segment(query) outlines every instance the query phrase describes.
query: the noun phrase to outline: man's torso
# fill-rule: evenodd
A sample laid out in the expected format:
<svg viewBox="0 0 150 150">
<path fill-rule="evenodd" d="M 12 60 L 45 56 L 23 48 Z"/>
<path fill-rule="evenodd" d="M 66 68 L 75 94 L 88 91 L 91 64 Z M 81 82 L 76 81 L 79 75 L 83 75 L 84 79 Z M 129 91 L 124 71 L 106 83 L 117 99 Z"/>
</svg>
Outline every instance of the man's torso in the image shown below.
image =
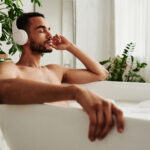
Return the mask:
<svg viewBox="0 0 150 150">
<path fill-rule="evenodd" d="M 61 71 L 60 69 L 58 73 L 58 69 L 57 68 L 53 66 L 47 67 L 45 66 L 40 68 L 36 68 L 23 66 L 18 66 L 16 65 L 18 70 L 17 77 L 18 78 L 22 79 L 26 79 L 35 81 L 48 83 L 53 84 L 61 84 L 62 82 L 63 75 Z"/>
<path fill-rule="evenodd" d="M 10 74 L 11 72 L 12 76 L 10 78 L 12 77 L 13 78 L 25 79 L 40 82 L 52 84 L 56 84 L 58 85 L 62 84 L 63 76 L 63 70 L 61 66 L 60 65 L 50 64 L 52 65 L 43 66 L 39 68 L 25 66 L 21 65 L 17 65 L 13 63 L 7 63 L 6 65 L 5 63 L 5 68 L 9 69 L 7 71 L 6 69 L 5 75 L 6 73 Z M 68 103 L 63 101 L 61 102 L 54 102 L 53 104 L 61 105 L 66 106 L 68 106 Z"/>
</svg>

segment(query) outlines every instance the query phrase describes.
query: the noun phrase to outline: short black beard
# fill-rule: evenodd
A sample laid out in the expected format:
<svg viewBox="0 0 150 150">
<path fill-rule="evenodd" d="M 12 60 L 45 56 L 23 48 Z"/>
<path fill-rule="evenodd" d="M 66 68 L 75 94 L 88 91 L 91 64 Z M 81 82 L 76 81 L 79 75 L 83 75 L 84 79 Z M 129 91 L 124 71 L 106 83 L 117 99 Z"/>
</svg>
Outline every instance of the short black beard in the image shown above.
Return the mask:
<svg viewBox="0 0 150 150">
<path fill-rule="evenodd" d="M 37 44 L 33 41 L 35 40 L 31 40 L 30 45 L 30 50 L 31 48 L 32 52 L 41 53 L 39 54 L 44 53 L 50 53 L 54 50 L 51 49 L 51 50 L 46 49 L 43 45 Z"/>
</svg>

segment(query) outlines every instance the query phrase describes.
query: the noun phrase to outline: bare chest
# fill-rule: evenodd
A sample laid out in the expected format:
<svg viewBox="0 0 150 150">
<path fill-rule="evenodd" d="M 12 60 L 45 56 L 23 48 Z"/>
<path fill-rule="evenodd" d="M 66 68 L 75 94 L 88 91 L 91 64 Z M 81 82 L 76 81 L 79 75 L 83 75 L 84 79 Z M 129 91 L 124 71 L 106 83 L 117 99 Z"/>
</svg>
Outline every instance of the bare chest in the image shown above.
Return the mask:
<svg viewBox="0 0 150 150">
<path fill-rule="evenodd" d="M 22 67 L 24 68 L 19 68 L 18 78 L 31 80 L 41 82 L 55 84 L 61 84 L 62 77 L 61 77 L 60 73 L 59 73 L 54 70 L 50 70 L 46 68 L 39 69 L 28 67 Z"/>
</svg>

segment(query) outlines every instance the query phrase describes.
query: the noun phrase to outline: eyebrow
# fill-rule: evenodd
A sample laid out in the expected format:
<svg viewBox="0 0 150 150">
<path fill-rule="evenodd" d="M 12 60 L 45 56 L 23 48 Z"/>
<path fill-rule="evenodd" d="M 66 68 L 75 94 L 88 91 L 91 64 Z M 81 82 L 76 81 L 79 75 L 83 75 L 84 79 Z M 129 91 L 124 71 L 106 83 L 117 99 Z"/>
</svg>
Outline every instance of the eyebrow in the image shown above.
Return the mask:
<svg viewBox="0 0 150 150">
<path fill-rule="evenodd" d="M 38 26 L 37 25 L 36 29 L 42 28 L 45 29 L 46 27 L 42 25 Z M 50 30 L 50 26 L 48 29 Z"/>
</svg>

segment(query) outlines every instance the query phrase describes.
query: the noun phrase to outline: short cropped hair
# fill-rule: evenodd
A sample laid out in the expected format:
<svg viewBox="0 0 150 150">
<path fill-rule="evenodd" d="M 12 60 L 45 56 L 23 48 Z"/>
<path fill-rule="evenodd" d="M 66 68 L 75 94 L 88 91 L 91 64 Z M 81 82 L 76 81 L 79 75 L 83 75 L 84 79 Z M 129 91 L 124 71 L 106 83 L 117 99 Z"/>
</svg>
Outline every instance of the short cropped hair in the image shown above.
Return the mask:
<svg viewBox="0 0 150 150">
<path fill-rule="evenodd" d="M 42 14 L 37 12 L 30 12 L 28 13 L 24 13 L 20 16 L 17 18 L 16 24 L 18 29 L 22 29 L 28 32 L 28 31 L 30 24 L 29 19 L 33 17 L 41 17 L 45 18 L 46 17 Z"/>
</svg>

